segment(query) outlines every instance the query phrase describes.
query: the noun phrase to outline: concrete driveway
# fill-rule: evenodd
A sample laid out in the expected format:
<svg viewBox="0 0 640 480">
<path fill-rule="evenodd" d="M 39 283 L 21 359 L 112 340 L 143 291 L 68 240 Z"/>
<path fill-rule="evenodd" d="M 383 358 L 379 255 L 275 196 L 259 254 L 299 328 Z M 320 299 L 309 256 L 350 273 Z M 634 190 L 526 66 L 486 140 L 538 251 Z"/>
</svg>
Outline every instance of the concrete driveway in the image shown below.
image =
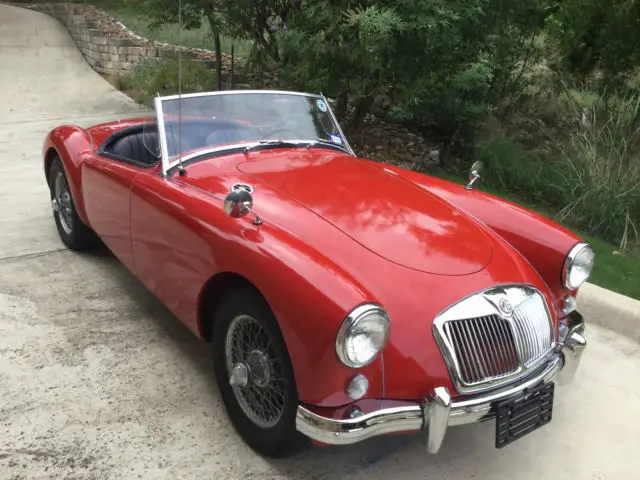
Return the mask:
<svg viewBox="0 0 640 480">
<path fill-rule="evenodd" d="M 600 328 L 589 327 L 590 344 L 573 388 L 558 388 L 553 423 L 502 450 L 493 449 L 493 423 L 450 430 L 439 456 L 427 456 L 423 437 L 389 437 L 346 448 L 312 448 L 293 460 L 271 461 L 257 456 L 240 441 L 226 418 L 211 372 L 208 345 L 200 343 L 169 313 L 106 251 L 80 255 L 64 250 L 53 224 L 41 166 L 40 145 L 47 130 L 61 122 L 85 124 L 135 113 L 138 108 L 111 87 L 89 68 L 62 27 L 53 18 L 0 4 L 0 266 L 0 479 L 137 479 L 224 479 L 229 478 L 348 479 L 634 479 L 640 476 L 640 421 L 640 347 L 635 343 Z"/>
</svg>

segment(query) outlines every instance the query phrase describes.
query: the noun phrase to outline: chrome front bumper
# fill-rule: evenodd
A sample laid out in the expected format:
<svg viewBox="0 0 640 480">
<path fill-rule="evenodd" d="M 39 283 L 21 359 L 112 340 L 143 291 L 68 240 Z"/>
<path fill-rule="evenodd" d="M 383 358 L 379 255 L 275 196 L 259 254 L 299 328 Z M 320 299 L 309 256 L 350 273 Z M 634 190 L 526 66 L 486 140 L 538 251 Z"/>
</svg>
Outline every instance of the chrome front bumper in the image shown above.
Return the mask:
<svg viewBox="0 0 640 480">
<path fill-rule="evenodd" d="M 520 381 L 498 390 L 473 396 L 460 397 L 453 401 L 446 387 L 436 387 L 430 396 L 422 402 L 400 407 L 385 408 L 355 418 L 341 419 L 328 418 L 317 414 L 302 406 L 298 407 L 296 422 L 297 430 L 316 441 L 332 445 L 340 445 L 356 443 L 375 436 L 401 432 L 409 433 L 428 429 L 427 452 L 438 453 L 448 427 L 484 421 L 495 418 L 495 403 L 517 396 L 524 391 L 555 380 L 563 386 L 572 381 L 587 343 L 584 337 L 584 324 L 580 315 L 576 312 L 569 324 L 560 330 L 560 340 L 556 352 L 546 364 L 535 373 Z"/>
</svg>

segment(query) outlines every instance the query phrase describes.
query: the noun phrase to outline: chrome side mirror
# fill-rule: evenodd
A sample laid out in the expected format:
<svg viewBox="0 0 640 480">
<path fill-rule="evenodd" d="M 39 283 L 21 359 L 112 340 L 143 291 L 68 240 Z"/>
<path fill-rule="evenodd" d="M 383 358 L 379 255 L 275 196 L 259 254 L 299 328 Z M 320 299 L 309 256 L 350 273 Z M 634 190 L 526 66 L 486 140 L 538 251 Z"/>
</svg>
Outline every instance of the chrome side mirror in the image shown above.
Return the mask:
<svg viewBox="0 0 640 480">
<path fill-rule="evenodd" d="M 465 187 L 466 190 L 472 190 L 474 184 L 480 177 L 481 179 L 481 174 L 484 169 L 484 164 L 480 161 L 475 161 L 471 167 L 469 177 L 469 183 Z"/>
<path fill-rule="evenodd" d="M 230 192 L 225 199 L 224 204 L 224 211 L 230 216 L 234 218 L 239 218 L 245 216 L 250 212 L 253 205 L 253 199 L 251 194 L 247 191 L 243 189 L 238 189 Z"/>
<path fill-rule="evenodd" d="M 251 212 L 253 205 L 253 196 L 245 189 L 239 188 L 231 191 L 226 197 L 224 201 L 224 211 L 230 216 L 234 218 L 239 218 L 245 216 Z M 256 214 L 253 224 L 260 225 L 262 222 Z"/>
</svg>

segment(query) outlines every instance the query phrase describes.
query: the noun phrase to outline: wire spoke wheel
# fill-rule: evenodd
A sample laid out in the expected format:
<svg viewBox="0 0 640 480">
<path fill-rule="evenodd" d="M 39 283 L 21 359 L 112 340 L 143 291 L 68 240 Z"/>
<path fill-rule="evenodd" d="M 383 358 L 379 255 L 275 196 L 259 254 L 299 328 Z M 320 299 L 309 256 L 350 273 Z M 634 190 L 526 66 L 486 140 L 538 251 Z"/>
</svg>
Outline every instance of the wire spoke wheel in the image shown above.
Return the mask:
<svg viewBox="0 0 640 480">
<path fill-rule="evenodd" d="M 71 195 L 65 178 L 63 173 L 59 172 L 55 177 L 54 188 L 54 195 L 52 201 L 52 207 L 54 212 L 57 213 L 60 224 L 66 234 L 71 234 L 73 229 L 73 208 L 71 200 Z"/>
<path fill-rule="evenodd" d="M 280 420 L 284 411 L 287 391 L 282 369 L 276 353 L 275 347 L 266 329 L 255 319 L 248 315 L 242 314 L 233 318 L 227 331 L 225 342 L 225 352 L 226 366 L 233 392 L 243 412 L 255 425 L 265 429 L 275 426 Z"/>
</svg>

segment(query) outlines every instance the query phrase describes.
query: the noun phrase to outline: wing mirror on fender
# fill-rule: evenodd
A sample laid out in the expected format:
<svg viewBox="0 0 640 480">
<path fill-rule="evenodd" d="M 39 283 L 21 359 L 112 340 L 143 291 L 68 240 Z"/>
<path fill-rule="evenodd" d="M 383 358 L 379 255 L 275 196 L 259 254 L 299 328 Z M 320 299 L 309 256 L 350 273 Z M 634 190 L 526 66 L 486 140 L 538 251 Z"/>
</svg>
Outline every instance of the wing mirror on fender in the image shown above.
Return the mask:
<svg viewBox="0 0 640 480">
<path fill-rule="evenodd" d="M 480 161 L 475 161 L 471 167 L 469 177 L 469 183 L 465 187 L 466 190 L 472 190 L 475 182 L 480 178 L 482 173 L 484 169 L 484 164 Z"/>
<path fill-rule="evenodd" d="M 224 211 L 230 216 L 234 218 L 239 218 L 251 213 L 253 205 L 253 198 L 250 192 L 243 188 L 234 188 L 226 197 L 224 201 Z M 254 212 L 255 218 L 253 223 L 256 225 L 262 224 L 262 221 Z"/>
</svg>

